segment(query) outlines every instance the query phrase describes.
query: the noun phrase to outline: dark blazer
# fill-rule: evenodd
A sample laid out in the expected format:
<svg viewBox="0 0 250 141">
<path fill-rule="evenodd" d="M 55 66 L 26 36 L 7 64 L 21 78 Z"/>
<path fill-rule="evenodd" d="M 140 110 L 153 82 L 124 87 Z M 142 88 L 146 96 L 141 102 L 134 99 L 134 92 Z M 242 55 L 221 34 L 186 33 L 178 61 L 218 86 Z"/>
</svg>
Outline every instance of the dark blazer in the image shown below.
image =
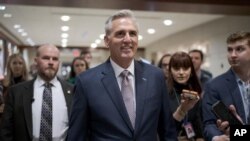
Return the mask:
<svg viewBox="0 0 250 141">
<path fill-rule="evenodd" d="M 217 119 L 215 115 L 212 111 L 212 105 L 219 100 L 223 102 L 227 107 L 232 104 L 235 106 L 238 113 L 245 123 L 245 120 L 246 122 L 243 103 L 236 79 L 234 74 L 232 70 L 230 69 L 225 73 L 215 78 L 210 82 L 206 85 L 202 104 L 203 110 L 203 122 L 205 127 L 204 128 L 204 136 L 206 137 L 207 141 L 210 141 L 214 136 L 223 134 L 217 129 L 216 123 Z"/>
<path fill-rule="evenodd" d="M 142 62 L 135 61 L 135 74 L 136 106 L 136 113 L 135 130 L 132 126 L 124 104 L 123 100 L 114 71 L 109 60 L 104 63 L 79 75 L 75 85 L 75 89 L 69 127 L 68 136 L 68 141 L 85 141 L 87 137 L 91 141 L 157 141 L 157 129 L 161 141 L 170 141 L 177 140 L 177 137 L 175 125 L 169 106 L 169 101 L 164 75 L 160 69 Z"/>
<path fill-rule="evenodd" d="M 32 141 L 32 129 L 33 131 L 32 124 L 32 113 L 33 91 L 33 86 L 35 79 L 28 81 L 13 86 L 9 89 L 8 93 L 7 102 L 6 100 L 3 116 L 3 120 L 0 131 L 0 140 L 3 141 Z M 69 109 L 70 110 L 72 98 L 72 90 L 73 86 L 69 84 L 65 81 L 59 79 L 60 82 L 64 93 L 66 104 L 68 108 L 68 113 L 70 113 Z"/>
<path fill-rule="evenodd" d="M 201 84 L 203 90 L 207 82 L 209 82 L 212 78 L 212 74 L 209 72 L 205 70 L 201 69 L 201 71 L 199 79 L 201 83 Z"/>
<path fill-rule="evenodd" d="M 176 126 L 178 134 L 178 135 L 183 136 L 187 136 L 185 130 L 183 126 L 184 120 L 186 121 L 184 122 L 188 122 L 192 124 L 193 129 L 195 133 L 194 139 L 201 138 L 203 138 L 202 126 L 203 127 L 202 123 L 201 102 L 202 101 L 198 101 L 192 109 L 188 111 L 188 112 L 185 118 L 180 122 L 176 120 Z M 173 94 L 170 94 L 170 106 L 172 113 L 174 113 L 180 104 L 179 104 L 181 100 L 181 94 L 176 94 L 176 96 L 173 92 Z M 178 97 L 178 101 L 177 99 Z"/>
</svg>

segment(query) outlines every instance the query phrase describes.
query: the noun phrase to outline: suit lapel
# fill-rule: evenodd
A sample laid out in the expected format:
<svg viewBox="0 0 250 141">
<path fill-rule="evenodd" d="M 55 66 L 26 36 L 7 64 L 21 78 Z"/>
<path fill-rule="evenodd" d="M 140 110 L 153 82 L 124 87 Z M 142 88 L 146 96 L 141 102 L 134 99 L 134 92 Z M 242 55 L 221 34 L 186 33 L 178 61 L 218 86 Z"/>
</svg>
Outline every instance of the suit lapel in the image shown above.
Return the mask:
<svg viewBox="0 0 250 141">
<path fill-rule="evenodd" d="M 228 76 L 226 80 L 227 80 L 227 85 L 231 93 L 233 101 L 234 106 L 235 105 L 237 112 L 240 116 L 244 122 L 246 122 L 245 119 L 245 115 L 243 103 L 242 99 L 238 97 L 241 97 L 241 94 L 237 83 L 235 79 L 235 77 L 231 69 L 227 72 L 228 75 L 226 76 Z"/>
<path fill-rule="evenodd" d="M 143 115 L 144 107 L 144 101 L 147 94 L 147 79 L 144 74 L 144 71 L 141 65 L 136 60 L 135 62 L 135 80 L 136 100 L 136 115 L 135 130 L 138 131 L 137 129 L 139 129 L 141 121 Z"/>
<path fill-rule="evenodd" d="M 34 101 L 33 97 L 34 81 L 36 79 L 32 79 L 34 80 L 29 81 L 25 87 L 24 86 L 23 102 L 24 114 L 26 122 L 27 127 L 28 129 L 29 137 L 32 138 L 33 134 L 32 135 L 33 130 L 32 121 L 32 102 Z"/>
<path fill-rule="evenodd" d="M 115 75 L 115 74 L 109 60 L 106 63 L 105 68 L 103 72 L 103 78 L 101 80 L 108 93 L 117 109 L 120 114 L 124 120 L 125 122 L 131 130 L 132 131 L 134 130 L 131 123 L 128 115 L 126 109 L 125 104 L 124 104 L 120 89 L 119 88 Z"/>
<path fill-rule="evenodd" d="M 66 83 L 68 82 L 62 81 L 62 80 L 58 78 L 58 79 L 61 84 L 63 91 L 67 107 L 68 117 L 69 117 L 70 113 L 72 98 L 72 93 L 73 95 L 72 90 L 72 89 L 69 84 Z"/>
</svg>

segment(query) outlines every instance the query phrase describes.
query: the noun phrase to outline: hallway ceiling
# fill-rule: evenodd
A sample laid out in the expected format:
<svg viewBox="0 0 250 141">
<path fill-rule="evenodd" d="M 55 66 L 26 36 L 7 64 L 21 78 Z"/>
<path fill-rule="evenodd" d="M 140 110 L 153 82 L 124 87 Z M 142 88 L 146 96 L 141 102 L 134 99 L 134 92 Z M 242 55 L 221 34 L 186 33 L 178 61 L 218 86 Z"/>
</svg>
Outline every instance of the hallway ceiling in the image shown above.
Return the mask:
<svg viewBox="0 0 250 141">
<path fill-rule="evenodd" d="M 92 0 L 56 0 L 52 1 L 48 0 L 41 1 L 27 0 L 10 0 L 4 1 L 1 5 L 6 5 L 6 11 L 0 11 L 0 32 L 4 33 L 10 39 L 19 45 L 24 46 L 29 46 L 32 42 L 36 45 L 47 43 L 51 43 L 61 46 L 61 26 L 65 25 L 71 28 L 67 32 L 69 35 L 67 45 L 73 47 L 89 47 L 96 39 L 100 39 L 99 35 L 104 33 L 104 24 L 108 16 L 109 16 L 119 9 L 124 9 L 128 8 L 133 10 L 139 22 L 140 28 L 139 34 L 143 36 L 143 39 L 139 41 L 139 46 L 143 47 L 147 47 L 148 45 L 158 41 L 158 40 L 179 32 L 222 17 L 226 15 L 249 15 L 250 13 L 249 1 L 243 0 L 239 0 L 234 2 L 225 0 L 215 1 L 217 0 L 150 0 Z M 15 24 L 19 24 L 23 30 L 27 33 L 27 36 L 22 36 L 14 27 Z M 62 22 L 59 17 L 63 15 L 68 15 L 72 17 L 69 22 Z M 164 19 L 169 19 L 173 20 L 173 26 L 166 26 L 162 23 Z M 151 35 L 147 33 L 147 28 L 154 28 L 157 32 Z M 4 14 L 12 14 L 12 18 L 4 18 Z M 104 47 L 103 41 L 97 47 Z M 27 38 L 31 38 L 29 42 L 27 42 Z"/>
</svg>

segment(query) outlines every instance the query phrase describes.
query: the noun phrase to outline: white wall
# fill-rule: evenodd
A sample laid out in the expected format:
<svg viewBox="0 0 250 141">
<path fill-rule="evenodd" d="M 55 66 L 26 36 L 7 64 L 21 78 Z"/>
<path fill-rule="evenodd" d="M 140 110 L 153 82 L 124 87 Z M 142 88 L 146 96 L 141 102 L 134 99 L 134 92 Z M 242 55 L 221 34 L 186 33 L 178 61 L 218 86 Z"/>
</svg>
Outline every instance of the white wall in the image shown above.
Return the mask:
<svg viewBox="0 0 250 141">
<path fill-rule="evenodd" d="M 227 16 L 220 19 L 201 25 L 195 27 L 178 33 L 164 38 L 146 47 L 146 58 L 150 60 L 155 59 L 157 63 L 162 54 L 167 53 L 172 53 L 178 50 L 188 51 L 191 48 L 197 48 L 197 45 L 201 45 L 207 49 L 207 53 L 205 55 L 205 65 L 203 65 L 203 68 L 208 70 L 212 72 L 214 76 L 216 76 L 228 70 L 229 66 L 226 56 L 227 51 L 226 44 L 226 38 L 232 33 L 238 31 L 250 31 L 250 16 Z M 153 54 L 159 55 L 155 58 L 152 58 Z"/>
</svg>

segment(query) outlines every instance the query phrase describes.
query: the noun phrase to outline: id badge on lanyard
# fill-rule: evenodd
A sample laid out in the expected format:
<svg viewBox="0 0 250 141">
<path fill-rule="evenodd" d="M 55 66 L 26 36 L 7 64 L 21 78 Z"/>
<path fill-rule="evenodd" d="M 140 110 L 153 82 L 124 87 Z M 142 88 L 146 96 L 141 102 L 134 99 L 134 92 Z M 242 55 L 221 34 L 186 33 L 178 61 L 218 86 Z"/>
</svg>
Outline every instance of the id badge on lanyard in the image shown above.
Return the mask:
<svg viewBox="0 0 250 141">
<path fill-rule="evenodd" d="M 187 119 L 188 118 L 185 118 L 183 124 L 183 126 L 185 130 L 186 134 L 188 138 L 189 139 L 193 138 L 195 135 L 195 131 L 193 129 L 192 123 L 188 122 Z"/>
</svg>

